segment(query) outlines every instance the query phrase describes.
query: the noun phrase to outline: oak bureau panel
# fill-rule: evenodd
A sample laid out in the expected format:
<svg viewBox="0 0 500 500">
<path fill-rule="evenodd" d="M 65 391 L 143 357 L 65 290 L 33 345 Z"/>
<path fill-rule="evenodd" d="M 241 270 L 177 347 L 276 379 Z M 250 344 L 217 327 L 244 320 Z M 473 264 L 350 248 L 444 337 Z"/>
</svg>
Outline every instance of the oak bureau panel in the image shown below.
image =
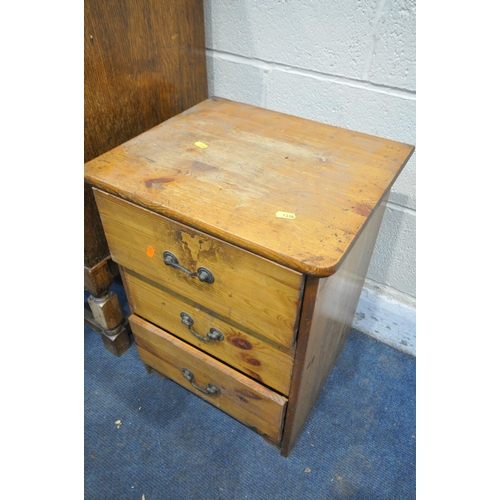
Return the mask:
<svg viewBox="0 0 500 500">
<path fill-rule="evenodd" d="M 117 263 L 169 288 L 265 337 L 270 341 L 286 348 L 292 347 L 297 329 L 303 280 L 301 274 L 214 238 L 100 190 L 94 189 L 97 204 L 112 257 Z M 196 272 L 201 268 L 211 272 L 215 280 L 211 283 L 201 281 L 198 276 L 189 275 L 186 271 Z M 184 270 L 164 264 L 164 254 L 166 250 L 175 256 Z"/>
<path fill-rule="evenodd" d="M 183 342 L 164 331 L 132 314 L 129 319 L 141 360 L 146 364 L 216 406 L 276 444 L 280 441 L 287 399 L 277 394 Z"/>
<path fill-rule="evenodd" d="M 174 295 L 167 290 L 122 267 L 121 273 L 132 312 L 150 321 L 171 333 L 232 366 L 258 381 L 285 395 L 289 393 L 294 351 L 285 352 L 225 322 L 202 310 L 196 305 L 186 301 L 182 297 Z"/>
</svg>

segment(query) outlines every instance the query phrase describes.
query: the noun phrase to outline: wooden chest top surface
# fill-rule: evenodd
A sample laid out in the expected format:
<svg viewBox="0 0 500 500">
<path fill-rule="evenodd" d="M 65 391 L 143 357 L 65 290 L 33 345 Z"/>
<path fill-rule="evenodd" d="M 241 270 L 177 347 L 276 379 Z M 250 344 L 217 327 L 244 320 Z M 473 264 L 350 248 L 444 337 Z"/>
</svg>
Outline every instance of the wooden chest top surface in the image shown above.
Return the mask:
<svg viewBox="0 0 500 500">
<path fill-rule="evenodd" d="M 333 273 L 355 240 L 372 212 L 390 188 L 413 152 L 413 146 L 299 118 L 215 97 L 201 103 L 87 163 L 85 167 L 85 180 L 95 186 L 298 271 L 319 276 L 327 276 Z"/>
</svg>

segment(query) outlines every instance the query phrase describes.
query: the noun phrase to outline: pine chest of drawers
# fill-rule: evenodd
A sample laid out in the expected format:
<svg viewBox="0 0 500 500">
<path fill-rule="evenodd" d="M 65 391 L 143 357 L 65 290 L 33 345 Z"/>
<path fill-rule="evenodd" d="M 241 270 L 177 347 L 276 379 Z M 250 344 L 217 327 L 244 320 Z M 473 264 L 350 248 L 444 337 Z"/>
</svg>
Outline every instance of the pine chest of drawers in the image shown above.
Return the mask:
<svg viewBox="0 0 500 500">
<path fill-rule="evenodd" d="M 129 320 L 140 357 L 148 368 L 157 371 L 221 409 L 278 446 L 285 457 L 290 452 L 348 336 L 391 186 L 414 151 L 412 146 L 213 97 L 85 164 L 85 182 L 91 183 L 113 261 L 118 262 L 132 313 Z"/>
</svg>

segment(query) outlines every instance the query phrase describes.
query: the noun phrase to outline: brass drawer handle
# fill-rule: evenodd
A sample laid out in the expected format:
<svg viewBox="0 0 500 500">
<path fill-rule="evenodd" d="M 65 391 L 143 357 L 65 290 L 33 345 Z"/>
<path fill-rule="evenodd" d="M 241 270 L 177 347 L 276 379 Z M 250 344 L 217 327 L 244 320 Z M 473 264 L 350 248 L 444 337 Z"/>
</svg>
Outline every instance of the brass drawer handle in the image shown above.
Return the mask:
<svg viewBox="0 0 500 500">
<path fill-rule="evenodd" d="M 209 284 L 213 283 L 215 279 L 211 271 L 204 267 L 199 267 L 196 272 L 192 272 L 187 269 L 179 264 L 178 258 L 171 252 L 167 251 L 163 252 L 164 263 L 168 266 L 170 266 L 180 270 L 191 276 L 196 276 L 202 282 Z"/>
<path fill-rule="evenodd" d="M 205 338 L 197 333 L 191 328 L 194 323 L 194 321 L 190 315 L 184 312 L 180 314 L 181 318 L 181 323 L 187 326 L 189 331 L 196 337 L 201 340 L 205 342 L 209 342 L 213 340 L 217 340 L 220 341 L 224 339 L 222 332 L 221 333 L 218 329 L 211 327 Z"/>
<path fill-rule="evenodd" d="M 198 386 L 194 383 L 194 375 L 191 371 L 186 368 L 182 368 L 182 372 L 184 377 L 185 378 L 189 381 L 194 388 L 201 392 L 205 394 L 210 395 L 220 394 L 220 392 L 221 392 L 219 388 L 213 384 L 209 383 L 206 388 L 207 389 L 204 389 Z"/>
</svg>

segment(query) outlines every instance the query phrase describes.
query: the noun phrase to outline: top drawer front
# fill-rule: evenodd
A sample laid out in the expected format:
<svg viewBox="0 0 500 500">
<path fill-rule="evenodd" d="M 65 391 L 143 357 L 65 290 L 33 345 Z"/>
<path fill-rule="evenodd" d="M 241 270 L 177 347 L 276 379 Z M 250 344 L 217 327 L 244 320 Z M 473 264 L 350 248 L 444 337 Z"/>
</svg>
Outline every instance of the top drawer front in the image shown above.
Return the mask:
<svg viewBox="0 0 500 500">
<path fill-rule="evenodd" d="M 94 189 L 96 199 L 112 258 L 118 263 L 135 271 L 181 294 L 223 316 L 263 336 L 276 344 L 289 348 L 293 345 L 295 332 L 297 327 L 302 287 L 302 275 L 224 242 L 107 193 Z M 165 251 L 171 252 L 186 271 L 195 272 L 201 267 L 207 269 L 214 275 L 213 283 L 204 282 L 180 269 L 165 264 L 163 255 Z"/>
</svg>

